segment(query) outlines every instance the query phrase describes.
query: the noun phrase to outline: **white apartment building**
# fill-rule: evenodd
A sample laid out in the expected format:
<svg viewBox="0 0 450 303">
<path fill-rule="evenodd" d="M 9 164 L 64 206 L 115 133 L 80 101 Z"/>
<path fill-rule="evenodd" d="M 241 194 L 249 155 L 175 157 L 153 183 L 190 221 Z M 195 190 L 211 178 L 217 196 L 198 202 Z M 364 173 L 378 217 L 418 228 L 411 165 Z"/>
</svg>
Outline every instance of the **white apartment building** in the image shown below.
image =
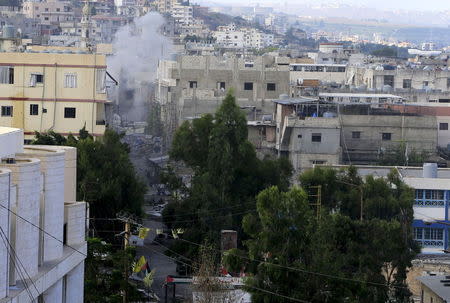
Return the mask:
<svg viewBox="0 0 450 303">
<path fill-rule="evenodd" d="M 192 24 L 194 19 L 193 14 L 193 10 L 192 6 L 184 5 L 177 5 L 179 4 L 175 5 L 171 8 L 171 14 L 175 21 L 179 24 Z"/>
<path fill-rule="evenodd" d="M 24 133 L 22 129 L 0 127 L 0 303 L 26 303 L 31 302 L 60 303 L 83 303 L 84 283 L 84 263 L 87 247 L 85 239 L 86 203 L 76 201 L 76 149 L 71 147 L 51 146 L 23 146 Z"/>
<path fill-rule="evenodd" d="M 216 39 L 216 43 L 220 46 L 228 48 L 254 48 L 259 49 L 274 45 L 274 35 L 261 32 L 259 30 L 252 28 L 247 28 L 237 29 L 235 24 L 231 24 L 227 26 L 219 26 L 217 31 L 213 32 L 213 35 Z"/>
</svg>

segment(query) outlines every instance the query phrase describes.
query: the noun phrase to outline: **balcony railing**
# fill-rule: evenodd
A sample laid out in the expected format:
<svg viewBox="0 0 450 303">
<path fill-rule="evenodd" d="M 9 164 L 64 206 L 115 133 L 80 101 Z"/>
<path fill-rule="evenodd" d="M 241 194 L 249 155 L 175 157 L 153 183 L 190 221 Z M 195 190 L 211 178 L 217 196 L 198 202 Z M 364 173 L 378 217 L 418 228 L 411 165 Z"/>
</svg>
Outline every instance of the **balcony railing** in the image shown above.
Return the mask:
<svg viewBox="0 0 450 303">
<path fill-rule="evenodd" d="M 443 200 L 428 200 L 416 199 L 414 203 L 414 206 L 419 207 L 445 207 L 445 201 Z"/>
<path fill-rule="evenodd" d="M 443 248 L 444 246 L 444 241 L 442 240 L 415 240 L 422 246 L 420 247 L 427 248 Z"/>
</svg>

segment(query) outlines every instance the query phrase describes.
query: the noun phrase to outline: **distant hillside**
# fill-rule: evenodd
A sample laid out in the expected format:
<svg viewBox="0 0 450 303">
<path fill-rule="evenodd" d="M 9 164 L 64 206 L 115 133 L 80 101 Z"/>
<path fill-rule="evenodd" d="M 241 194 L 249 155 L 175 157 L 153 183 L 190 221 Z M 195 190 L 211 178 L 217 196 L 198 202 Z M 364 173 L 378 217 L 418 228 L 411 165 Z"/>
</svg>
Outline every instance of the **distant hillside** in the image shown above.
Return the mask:
<svg viewBox="0 0 450 303">
<path fill-rule="evenodd" d="M 200 9 L 196 6 L 194 6 L 194 17 L 203 20 L 204 24 L 208 26 L 210 30 L 215 30 L 219 26 L 227 25 L 231 23 L 234 23 L 239 26 L 249 26 L 249 23 L 241 17 L 234 17 L 226 14 L 213 12 L 207 12 L 202 9 Z"/>
</svg>

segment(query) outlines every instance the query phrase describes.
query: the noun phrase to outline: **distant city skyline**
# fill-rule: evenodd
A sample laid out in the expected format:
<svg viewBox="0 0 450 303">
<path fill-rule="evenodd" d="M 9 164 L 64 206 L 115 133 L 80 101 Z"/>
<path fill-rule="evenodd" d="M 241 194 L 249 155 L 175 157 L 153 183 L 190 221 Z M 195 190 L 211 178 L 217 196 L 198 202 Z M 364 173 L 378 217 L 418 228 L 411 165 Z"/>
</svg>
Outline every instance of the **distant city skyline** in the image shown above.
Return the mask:
<svg viewBox="0 0 450 303">
<path fill-rule="evenodd" d="M 266 0 L 259 0 L 255 1 L 251 0 L 198 0 L 192 2 L 207 3 L 215 3 L 225 5 L 245 5 L 256 4 L 258 3 L 262 5 L 274 5 L 280 8 L 280 4 L 284 5 L 286 3 L 289 5 L 298 6 L 306 4 L 331 4 L 335 3 L 342 4 L 347 4 L 371 7 L 379 9 L 384 9 L 395 10 L 399 9 L 406 10 L 422 10 L 427 11 L 446 10 L 450 10 L 450 2 L 443 0 L 430 0 L 426 1 L 418 0 L 360 0 L 313 0 L 286 0 L 282 1 Z"/>
</svg>

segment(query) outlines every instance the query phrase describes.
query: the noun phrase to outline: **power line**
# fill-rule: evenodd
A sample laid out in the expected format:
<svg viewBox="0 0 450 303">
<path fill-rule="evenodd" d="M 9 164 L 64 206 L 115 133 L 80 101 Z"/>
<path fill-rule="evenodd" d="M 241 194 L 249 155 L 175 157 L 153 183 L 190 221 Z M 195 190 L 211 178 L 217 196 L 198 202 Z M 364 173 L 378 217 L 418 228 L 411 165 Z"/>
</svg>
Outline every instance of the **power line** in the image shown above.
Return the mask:
<svg viewBox="0 0 450 303">
<path fill-rule="evenodd" d="M 281 268 L 288 269 L 293 271 L 297 271 L 313 275 L 321 276 L 329 278 L 337 279 L 346 281 L 372 285 L 376 286 L 389 287 L 399 288 L 404 289 L 408 287 L 404 287 L 392 285 L 391 286 L 386 284 L 374 282 L 358 280 L 349 278 L 341 277 L 333 275 L 316 272 L 301 269 L 282 265 L 269 262 L 263 260 L 253 259 L 244 256 L 234 255 L 235 256 L 241 258 L 246 259 L 250 261 L 255 261 L 270 265 L 272 265 Z M 206 247 L 206 246 L 193 242 L 183 239 L 179 238 L 176 240 L 180 240 L 200 247 Z M 221 250 L 211 248 L 209 248 L 217 251 L 222 252 Z"/>
<path fill-rule="evenodd" d="M 252 286 L 245 285 L 247 286 L 246 287 L 255 289 L 266 293 L 296 302 L 305 303 L 312 303 L 309 301 L 307 301 L 287 296 L 274 292 L 268 290 L 262 289 Z M 180 261 L 172 257 L 166 255 L 151 248 L 147 246 L 150 250 L 154 251 L 154 252 L 164 256 L 177 262 L 183 263 L 183 262 Z M 186 259 L 194 263 L 194 261 L 186 256 L 180 255 L 181 256 Z M 185 264 L 186 265 L 196 269 L 198 269 L 198 267 L 184 263 Z M 163 247 L 166 247 L 159 243 L 157 243 Z"/>
<path fill-rule="evenodd" d="M 220 218 L 225 217 L 234 216 L 251 213 L 257 211 L 257 209 L 253 209 L 246 211 L 237 213 L 233 213 L 225 215 L 216 216 L 206 217 L 207 219 L 216 218 Z M 164 223 L 191 223 L 200 221 L 200 218 L 192 220 L 188 220 L 178 221 L 179 220 L 171 221 L 164 221 Z"/>
<path fill-rule="evenodd" d="M 15 253 L 14 252 L 15 256 L 11 253 L 11 251 L 9 247 L 13 248 L 12 247 L 4 232 L 2 228 L 0 227 L 1 234 L 0 235 L 8 252 L 9 256 L 13 261 L 13 265 L 15 269 L 16 269 L 19 276 L 19 277 L 23 283 L 25 288 L 25 290 L 30 298 L 31 302 L 35 301 L 34 300 L 33 296 L 29 288 L 28 284 L 22 271 L 22 270 L 18 264 L 16 264 L 16 259 L 19 260 L 19 259 Z M 39 292 L 36 293 L 39 294 Z"/>
<path fill-rule="evenodd" d="M 26 219 L 14 212 L 10 209 L 0 204 L 0 208 L 1 207 L 5 209 L 17 217 L 28 223 L 34 227 L 39 229 L 41 231 L 55 240 L 70 248 L 75 251 L 79 253 L 85 257 L 88 255 L 75 248 L 63 242 L 63 241 L 52 235 L 40 227 Z"/>
</svg>

